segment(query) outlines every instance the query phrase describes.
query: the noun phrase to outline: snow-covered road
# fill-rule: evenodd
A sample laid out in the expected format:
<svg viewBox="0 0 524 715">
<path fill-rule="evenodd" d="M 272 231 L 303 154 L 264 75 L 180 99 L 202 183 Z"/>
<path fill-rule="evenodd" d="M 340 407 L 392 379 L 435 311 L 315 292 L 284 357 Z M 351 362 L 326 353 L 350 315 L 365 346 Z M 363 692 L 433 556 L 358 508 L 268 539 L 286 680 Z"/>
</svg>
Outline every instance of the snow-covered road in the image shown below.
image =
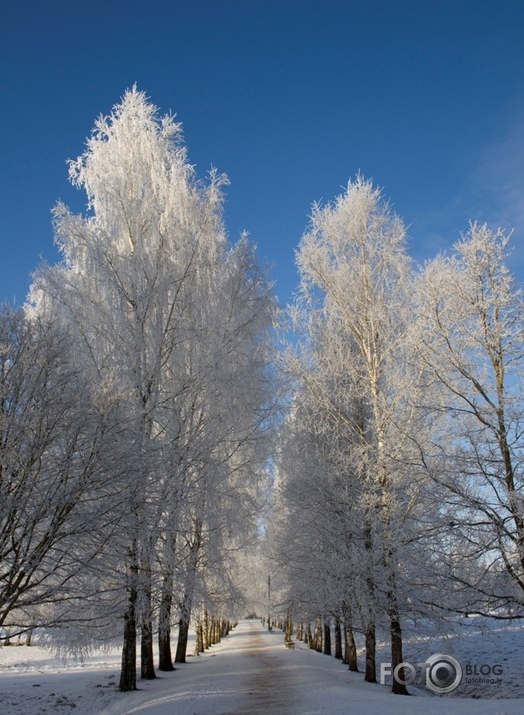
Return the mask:
<svg viewBox="0 0 524 715">
<path fill-rule="evenodd" d="M 301 671 L 301 659 L 296 657 L 296 652 L 285 648 L 281 631 L 268 633 L 258 621 L 242 621 L 230 636 L 202 656 L 188 658 L 188 664 L 179 666 L 174 675 L 161 674 L 165 682 L 141 683 L 147 690 L 127 696 L 120 696 L 120 703 L 115 703 L 102 713 L 114 715 L 137 713 L 141 715 L 238 715 L 270 713 L 289 715 L 313 711 L 305 710 L 302 696 L 304 677 Z"/>
<path fill-rule="evenodd" d="M 235 708 L 234 715 L 276 712 L 284 714 L 296 712 L 296 703 L 300 700 L 301 680 L 296 668 L 297 664 L 290 651 L 284 648 L 282 642 L 282 634 L 278 633 L 278 640 L 275 644 L 277 634 L 270 635 L 252 622 L 244 622 L 238 628 L 238 636 L 235 649 L 228 649 L 223 655 L 224 666 L 227 670 L 217 676 L 218 680 L 217 685 L 229 670 L 238 671 L 238 658 L 242 658 L 242 687 L 237 690 L 239 701 Z"/>
<path fill-rule="evenodd" d="M 298 642 L 294 650 L 284 648 L 282 631 L 267 632 L 258 621 L 243 621 L 225 640 L 203 656 L 190 658 L 189 663 L 161 682 L 146 683 L 143 691 L 119 698 L 100 715 L 317 715 L 455 715 L 523 715 L 523 700 L 483 700 L 432 696 L 404 697 L 391 695 L 386 687 L 364 683 L 362 674 L 349 673 L 344 665 L 332 658 L 317 653 Z"/>
</svg>

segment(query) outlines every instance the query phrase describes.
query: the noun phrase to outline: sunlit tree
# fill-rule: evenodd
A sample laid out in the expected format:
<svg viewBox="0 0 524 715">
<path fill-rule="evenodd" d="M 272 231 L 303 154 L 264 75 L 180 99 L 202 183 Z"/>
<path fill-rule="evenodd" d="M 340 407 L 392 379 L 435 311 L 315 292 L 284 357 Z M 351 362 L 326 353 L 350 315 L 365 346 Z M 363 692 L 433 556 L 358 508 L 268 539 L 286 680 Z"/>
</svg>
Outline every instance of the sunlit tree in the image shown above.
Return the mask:
<svg viewBox="0 0 524 715">
<path fill-rule="evenodd" d="M 433 480 L 439 496 L 440 530 L 452 548 L 447 561 L 440 555 L 439 562 L 443 576 L 451 576 L 453 584 L 449 584 L 450 598 L 445 599 L 445 606 L 459 610 L 490 614 L 501 608 L 500 613 L 522 615 L 524 584 L 524 487 L 522 468 L 522 438 L 523 414 L 522 374 L 524 351 L 523 311 L 522 294 L 507 268 L 508 235 L 473 222 L 469 230 L 455 246 L 452 257 L 438 257 L 427 264 L 418 284 L 418 320 L 413 323 L 414 342 L 427 375 L 427 387 L 421 404 L 433 419 L 432 441 L 422 449 L 424 465 Z"/>
<path fill-rule="evenodd" d="M 56 240 L 64 256 L 61 265 L 41 268 L 30 291 L 31 315 L 59 317 L 74 332 L 76 358 L 89 374 L 94 393 L 120 394 L 127 404 L 126 428 L 133 433 L 141 458 L 128 483 L 127 606 L 124 613 L 124 640 L 120 686 L 123 691 L 136 688 L 136 635 L 141 626 L 141 677 L 155 678 L 152 645 L 157 563 L 162 563 L 161 628 L 164 646 L 168 642 L 175 568 L 183 542 L 190 538 L 196 545 L 208 514 L 220 507 L 214 498 L 238 473 L 244 476 L 244 486 L 255 475 L 253 445 L 262 443 L 265 370 L 264 342 L 271 319 L 272 303 L 266 279 L 254 270 L 253 255 L 245 240 L 232 250 L 226 240 L 221 215 L 221 187 L 225 180 L 213 171 L 206 184 L 197 180 L 187 160 L 180 127 L 171 116 L 162 117 L 137 88 L 130 89 L 108 117 L 100 117 L 82 155 L 70 164 L 70 180 L 87 193 L 88 209 L 85 216 L 76 216 L 60 203 L 55 210 Z M 163 665 L 169 668 L 170 653 L 163 653 Z"/>
</svg>

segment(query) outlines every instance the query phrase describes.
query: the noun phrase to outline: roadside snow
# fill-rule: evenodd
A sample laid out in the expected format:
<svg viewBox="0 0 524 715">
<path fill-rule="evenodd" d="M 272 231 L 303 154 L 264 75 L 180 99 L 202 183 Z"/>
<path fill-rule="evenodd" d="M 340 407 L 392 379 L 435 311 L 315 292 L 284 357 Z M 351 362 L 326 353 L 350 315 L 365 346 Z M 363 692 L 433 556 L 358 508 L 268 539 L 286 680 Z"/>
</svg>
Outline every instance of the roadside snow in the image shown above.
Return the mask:
<svg viewBox="0 0 524 715">
<path fill-rule="evenodd" d="M 482 694 L 477 686 L 461 685 L 452 696 L 439 696 L 411 687 L 414 697 L 393 696 L 387 687 L 363 683 L 362 674 L 349 673 L 344 665 L 334 659 L 314 652 L 298 641 L 294 650 L 284 649 L 281 631 L 267 632 L 258 621 L 243 621 L 228 637 L 201 656 L 191 657 L 173 673 L 159 673 L 157 680 L 140 682 L 138 691 L 124 694 L 118 692 L 119 653 L 115 652 L 88 658 L 81 664 L 70 660 L 63 662 L 37 646 L 11 646 L 0 649 L 0 712 L 4 715 L 40 715 L 44 713 L 73 713 L 80 715 L 315 715 L 322 713 L 333 715 L 467 715 L 521 715 L 524 711 L 524 688 L 518 680 L 524 664 L 524 630 L 520 627 L 466 619 L 456 634 L 439 642 L 435 637 L 407 641 L 405 658 L 413 663 L 435 652 L 451 653 L 464 663 L 479 664 L 502 664 L 502 684 L 483 686 Z M 387 655 L 379 652 L 379 660 Z"/>
</svg>

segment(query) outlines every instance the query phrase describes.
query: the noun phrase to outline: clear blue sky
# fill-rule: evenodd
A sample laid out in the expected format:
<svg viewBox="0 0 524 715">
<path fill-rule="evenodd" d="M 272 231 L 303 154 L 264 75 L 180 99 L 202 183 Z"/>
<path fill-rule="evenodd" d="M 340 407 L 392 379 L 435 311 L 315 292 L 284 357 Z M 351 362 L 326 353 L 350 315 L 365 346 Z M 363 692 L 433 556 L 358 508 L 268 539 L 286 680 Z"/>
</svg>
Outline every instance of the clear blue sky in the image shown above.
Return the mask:
<svg viewBox="0 0 524 715">
<path fill-rule="evenodd" d="M 202 177 L 212 165 L 230 177 L 224 216 L 231 241 L 245 228 L 258 245 L 261 258 L 272 263 L 277 295 L 286 302 L 297 283 L 293 252 L 306 226 L 312 201 L 333 199 L 358 171 L 381 186 L 409 227 L 411 252 L 419 261 L 452 244 L 471 218 L 515 229 L 512 268 L 524 275 L 524 2 L 520 0 L 105 0 L 2 0 L 0 7 L 0 207 L 0 298 L 23 303 L 31 273 L 42 258 L 55 262 L 50 211 L 59 198 L 76 211 L 84 210 L 85 195 L 68 185 L 66 159 L 78 157 L 98 115 L 107 112 L 135 82 L 164 113 L 172 110 L 183 124 L 190 160 Z"/>
</svg>

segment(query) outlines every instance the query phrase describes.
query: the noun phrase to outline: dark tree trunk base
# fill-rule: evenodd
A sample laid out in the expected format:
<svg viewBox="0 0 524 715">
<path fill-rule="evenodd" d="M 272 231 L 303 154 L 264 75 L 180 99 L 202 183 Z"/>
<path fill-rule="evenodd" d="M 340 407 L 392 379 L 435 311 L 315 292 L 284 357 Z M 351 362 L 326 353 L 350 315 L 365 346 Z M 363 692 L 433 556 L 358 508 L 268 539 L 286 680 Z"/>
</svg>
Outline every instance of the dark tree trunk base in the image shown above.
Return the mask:
<svg viewBox="0 0 524 715">
<path fill-rule="evenodd" d="M 375 626 L 371 624 L 366 628 L 365 639 L 366 652 L 365 663 L 365 675 L 364 680 L 367 682 L 376 683 L 376 645 Z"/>
<path fill-rule="evenodd" d="M 175 670 L 171 651 L 171 625 L 170 627 L 172 598 L 171 594 L 166 592 L 162 598 L 159 611 L 159 625 L 158 638 L 159 660 L 159 671 L 168 672 Z"/>
<path fill-rule="evenodd" d="M 342 640 L 341 625 L 339 618 L 335 618 L 335 651 L 334 655 L 336 659 L 343 660 L 342 644 Z"/>
<path fill-rule="evenodd" d="M 188 639 L 189 629 L 189 621 L 185 619 L 180 619 L 179 624 L 179 632 L 175 657 L 175 663 L 186 663 L 186 655 Z"/>
<path fill-rule="evenodd" d="M 119 686 L 120 691 L 124 692 L 136 690 L 136 618 L 135 611 L 137 596 L 135 589 L 130 590 L 128 608 L 124 617 L 124 639 L 122 651 L 122 662 Z"/>
<path fill-rule="evenodd" d="M 154 667 L 153 646 L 153 630 L 151 621 L 147 620 L 142 623 L 141 654 L 141 679 L 148 680 L 156 679 L 156 675 Z"/>
<path fill-rule="evenodd" d="M 392 655 L 392 669 L 394 669 L 403 662 L 402 632 L 400 623 L 397 617 L 393 616 L 390 620 L 391 653 Z M 403 683 L 399 683 L 394 677 L 391 690 L 393 694 L 410 695 L 406 687 Z M 404 668 L 402 668 L 399 673 L 400 679 L 404 681 L 405 677 Z"/>
<path fill-rule="evenodd" d="M 159 631 L 159 637 L 158 641 L 159 651 L 159 671 L 168 672 L 175 670 L 172 660 L 171 646 L 170 641 L 170 628 Z"/>
</svg>

